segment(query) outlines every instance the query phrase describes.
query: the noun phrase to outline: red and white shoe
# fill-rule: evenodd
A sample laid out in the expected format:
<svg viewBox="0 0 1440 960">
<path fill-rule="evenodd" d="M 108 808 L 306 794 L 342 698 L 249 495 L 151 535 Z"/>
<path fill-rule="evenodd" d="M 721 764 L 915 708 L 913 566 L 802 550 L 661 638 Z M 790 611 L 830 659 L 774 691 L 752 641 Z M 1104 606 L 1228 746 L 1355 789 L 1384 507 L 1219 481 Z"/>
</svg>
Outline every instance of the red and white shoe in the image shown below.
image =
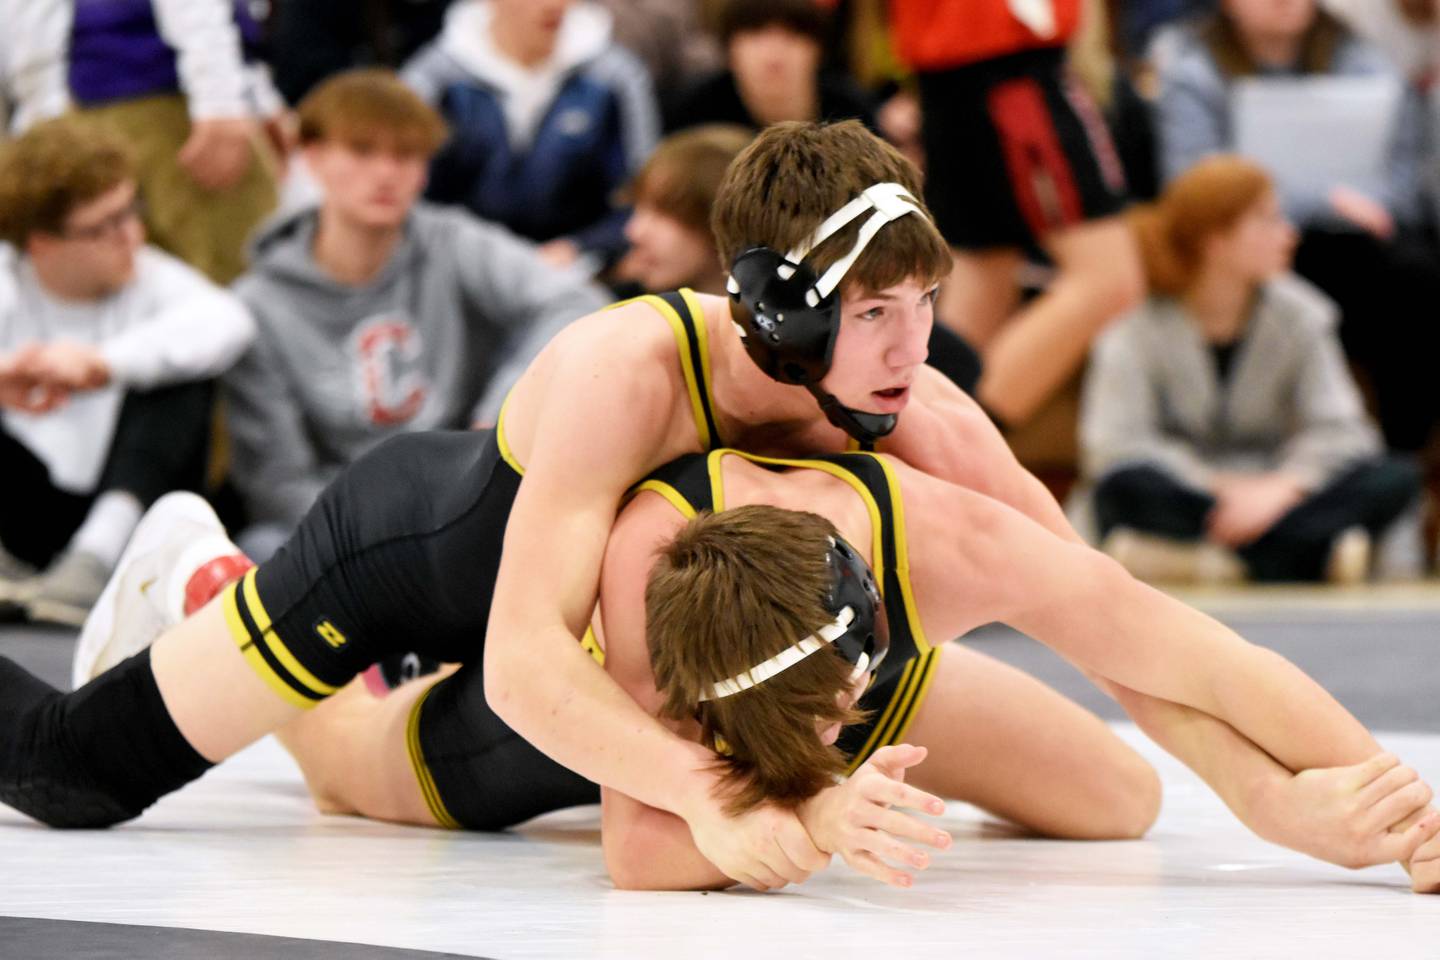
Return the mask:
<svg viewBox="0 0 1440 960">
<path fill-rule="evenodd" d="M 149 646 L 159 635 L 202 606 L 253 565 L 229 539 L 224 528 L 208 504 L 198 495 L 175 491 L 159 499 L 141 519 L 104 590 L 83 625 L 72 665 L 72 682 L 75 688 Z"/>
</svg>

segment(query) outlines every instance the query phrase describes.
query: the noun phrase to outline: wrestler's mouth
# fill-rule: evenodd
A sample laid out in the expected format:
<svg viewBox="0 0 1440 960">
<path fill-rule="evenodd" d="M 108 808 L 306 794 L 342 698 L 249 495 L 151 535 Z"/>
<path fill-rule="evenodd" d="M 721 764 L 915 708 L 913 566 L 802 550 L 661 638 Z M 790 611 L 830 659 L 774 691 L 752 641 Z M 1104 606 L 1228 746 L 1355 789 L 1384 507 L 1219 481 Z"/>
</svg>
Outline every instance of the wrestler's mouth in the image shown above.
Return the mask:
<svg viewBox="0 0 1440 960">
<path fill-rule="evenodd" d="M 872 397 L 880 408 L 879 412 L 897 412 L 907 404 L 910 391 L 910 386 L 902 386 L 882 390 L 872 391 Z"/>
</svg>

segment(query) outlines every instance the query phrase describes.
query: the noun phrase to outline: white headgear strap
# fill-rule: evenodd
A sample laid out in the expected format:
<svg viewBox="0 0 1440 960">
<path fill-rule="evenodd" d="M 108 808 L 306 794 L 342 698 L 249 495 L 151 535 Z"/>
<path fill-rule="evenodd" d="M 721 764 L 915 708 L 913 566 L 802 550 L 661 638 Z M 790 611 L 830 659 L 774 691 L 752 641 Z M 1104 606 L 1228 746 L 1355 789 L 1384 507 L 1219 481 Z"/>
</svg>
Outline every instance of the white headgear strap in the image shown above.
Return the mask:
<svg viewBox="0 0 1440 960">
<path fill-rule="evenodd" d="M 700 702 L 722 699 L 744 691 L 771 678 L 803 660 L 844 635 L 855 618 L 855 611 L 851 606 L 845 606 L 833 621 L 774 656 L 735 676 L 715 683 L 710 690 L 702 692 Z M 862 653 L 862 662 L 856 667 L 862 673 L 868 664 L 868 656 Z"/>
<path fill-rule="evenodd" d="M 827 269 L 807 295 L 807 301 L 812 308 L 834 290 L 868 245 L 885 225 L 906 215 L 915 214 L 923 217 L 924 213 L 913 196 L 901 184 L 889 182 L 872 185 L 822 222 L 806 240 L 786 254 L 786 259 L 796 266 L 824 241 L 869 210 L 875 211 L 862 226 L 851 250 Z"/>
</svg>

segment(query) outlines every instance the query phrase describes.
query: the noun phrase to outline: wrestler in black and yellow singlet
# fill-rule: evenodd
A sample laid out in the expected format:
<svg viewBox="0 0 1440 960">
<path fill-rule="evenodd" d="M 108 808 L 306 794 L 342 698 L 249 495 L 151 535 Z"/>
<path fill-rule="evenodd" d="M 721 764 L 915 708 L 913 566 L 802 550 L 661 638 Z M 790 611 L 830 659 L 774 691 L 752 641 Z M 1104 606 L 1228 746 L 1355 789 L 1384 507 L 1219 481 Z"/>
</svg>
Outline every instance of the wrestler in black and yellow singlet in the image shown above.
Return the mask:
<svg viewBox="0 0 1440 960">
<path fill-rule="evenodd" d="M 381 657 L 411 651 L 464 666 L 421 699 L 410 722 L 411 755 L 426 799 L 441 824 L 478 829 L 501 829 L 547 810 L 599 800 L 596 786 L 554 763 L 504 725 L 485 704 L 481 669 L 486 628 L 508 517 L 524 471 L 504 440 L 505 411 L 495 431 L 440 431 L 404 434 L 386 441 L 351 465 L 324 491 L 283 549 L 224 593 L 223 602 L 233 637 L 257 673 L 284 699 L 302 707 L 315 705 Z M 718 445 L 711 399 L 709 351 L 703 310 L 691 292 L 680 292 L 642 298 L 672 325 L 702 450 Z"/>
<path fill-rule="evenodd" d="M 867 504 L 872 530 L 871 565 L 884 600 L 890 635 L 890 650 L 858 705 L 870 715 L 866 722 L 844 728 L 836 745 L 851 759 L 849 772 L 859 768 L 877 749 L 902 741 L 926 694 L 943 647 L 931 647 L 925 637 L 911 589 L 901 493 L 893 471 L 883 458 L 869 453 L 850 453 L 792 459 L 762 457 L 735 450 L 719 450 L 682 457 L 657 470 L 636 488 L 659 493 L 689 519 L 702 510 L 719 511 L 726 508 L 720 460 L 727 456 L 739 456 L 754 463 L 776 469 L 817 469 L 846 481 Z"/>
</svg>

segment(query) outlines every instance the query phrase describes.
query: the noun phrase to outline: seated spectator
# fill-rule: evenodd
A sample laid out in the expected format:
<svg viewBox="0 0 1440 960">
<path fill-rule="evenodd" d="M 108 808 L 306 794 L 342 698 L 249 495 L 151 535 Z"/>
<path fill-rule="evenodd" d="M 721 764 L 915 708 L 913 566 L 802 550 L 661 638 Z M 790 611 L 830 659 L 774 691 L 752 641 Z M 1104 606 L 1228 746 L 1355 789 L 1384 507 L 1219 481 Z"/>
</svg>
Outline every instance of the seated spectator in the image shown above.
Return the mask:
<svg viewBox="0 0 1440 960">
<path fill-rule="evenodd" d="M 1389 447 L 1414 451 L 1424 446 L 1440 413 L 1440 394 L 1433 389 L 1432 358 L 1440 347 L 1430 305 L 1440 301 L 1440 263 L 1426 243 L 1414 238 L 1424 221 L 1420 173 L 1427 163 L 1424 140 L 1429 125 L 1416 118 L 1422 112 L 1413 89 L 1402 105 L 1386 174 L 1372 183 L 1303 184 L 1283 180 L 1276 185 L 1284 209 L 1302 231 L 1295 269 L 1337 302 L 1342 313 L 1341 338 L 1348 355 L 1366 375 L 1375 392 L 1380 423 Z M 1278 4 L 1268 0 L 1224 0 L 1218 13 L 1191 30 L 1180 31 L 1174 59 L 1163 69 L 1158 114 L 1163 173 L 1172 178 L 1207 154 L 1235 148 L 1230 84 L 1240 78 L 1394 75 L 1393 69 L 1377 49 L 1351 34 L 1312 0 Z M 1354 133 L 1338 123 L 1333 140 L 1343 142 Z"/>
<path fill-rule="evenodd" d="M 1094 484 L 1094 510 L 1104 548 L 1139 576 L 1151 579 L 1359 580 L 1368 573 L 1370 542 L 1417 498 L 1419 473 L 1410 463 L 1386 457 L 1338 348 L 1335 305 L 1304 281 L 1287 273 L 1297 237 L 1265 172 L 1247 160 L 1222 156 L 1208 159 L 1170 184 L 1156 205 L 1132 213 L 1153 293 L 1139 311 L 1099 339 L 1086 380 L 1081 426 L 1085 471 Z"/>
<path fill-rule="evenodd" d="M 196 486 L 204 479 L 213 378 L 238 357 L 253 337 L 254 324 L 236 299 L 178 261 L 144 244 L 133 164 L 120 142 L 74 117 L 42 122 L 4 148 L 0 159 L 0 383 L 0 463 L 4 463 L 6 496 L 0 502 L 0 604 L 27 609 L 32 618 L 79 624 L 94 603 L 144 509 L 171 489 Z"/>
<path fill-rule="evenodd" d="M 722 264 L 710 228 L 710 214 L 719 186 L 731 161 L 752 140 L 753 132 L 746 127 L 716 124 L 697 127 L 673 134 L 662 140 L 630 186 L 628 199 L 633 208 L 624 232 L 631 248 L 615 270 L 621 293 L 659 292 L 688 287 L 699 292 L 724 295 L 727 272 Z"/>
<path fill-rule="evenodd" d="M 260 32 L 245 3 L 234 0 L 74 0 L 67 81 L 72 99 L 87 114 L 132 147 L 145 203 L 145 225 L 152 241 L 220 283 L 230 283 L 245 267 L 244 249 L 250 233 L 274 208 L 277 198 L 275 152 L 266 135 L 288 150 L 284 107 L 256 53 Z"/>
<path fill-rule="evenodd" d="M 658 136 L 658 112 L 649 75 L 632 54 L 612 42 L 610 13 L 595 3 L 582 0 L 462 0 L 452 8 L 440 38 L 420 51 L 405 68 L 404 78 L 449 120 L 453 135 L 434 160 L 427 196 L 434 201 L 464 204 L 477 214 L 542 244 L 541 255 L 557 267 L 581 264 L 592 271 L 614 262 L 623 251 L 625 211 L 614 208 L 611 194 L 633 176 L 652 150 Z"/>
<path fill-rule="evenodd" d="M 315 89 L 299 107 L 304 158 L 323 190 L 323 203 L 270 224 L 257 240 L 254 266 L 235 286 L 259 324 L 259 340 L 226 378 L 236 484 L 255 530 L 248 538 L 257 560 L 280 544 L 336 472 L 373 445 L 397 432 L 495 423 L 505 392 L 535 354 L 569 320 L 604 306 L 606 296 L 572 272 L 559 272 L 541 261 L 532 245 L 463 211 L 417 204 L 431 155 L 446 136 L 443 120 L 393 74 L 382 71 L 356 71 L 335 76 Z"/>
<path fill-rule="evenodd" d="M 875 131 L 874 104 L 852 79 L 843 74 L 821 69 L 829 17 L 811 0 L 728 0 L 721 17 L 721 38 L 729 68 L 697 83 L 679 100 L 667 122 L 667 130 L 709 123 L 739 124 L 756 130 L 780 121 L 833 121 L 856 118 Z"/>
</svg>

